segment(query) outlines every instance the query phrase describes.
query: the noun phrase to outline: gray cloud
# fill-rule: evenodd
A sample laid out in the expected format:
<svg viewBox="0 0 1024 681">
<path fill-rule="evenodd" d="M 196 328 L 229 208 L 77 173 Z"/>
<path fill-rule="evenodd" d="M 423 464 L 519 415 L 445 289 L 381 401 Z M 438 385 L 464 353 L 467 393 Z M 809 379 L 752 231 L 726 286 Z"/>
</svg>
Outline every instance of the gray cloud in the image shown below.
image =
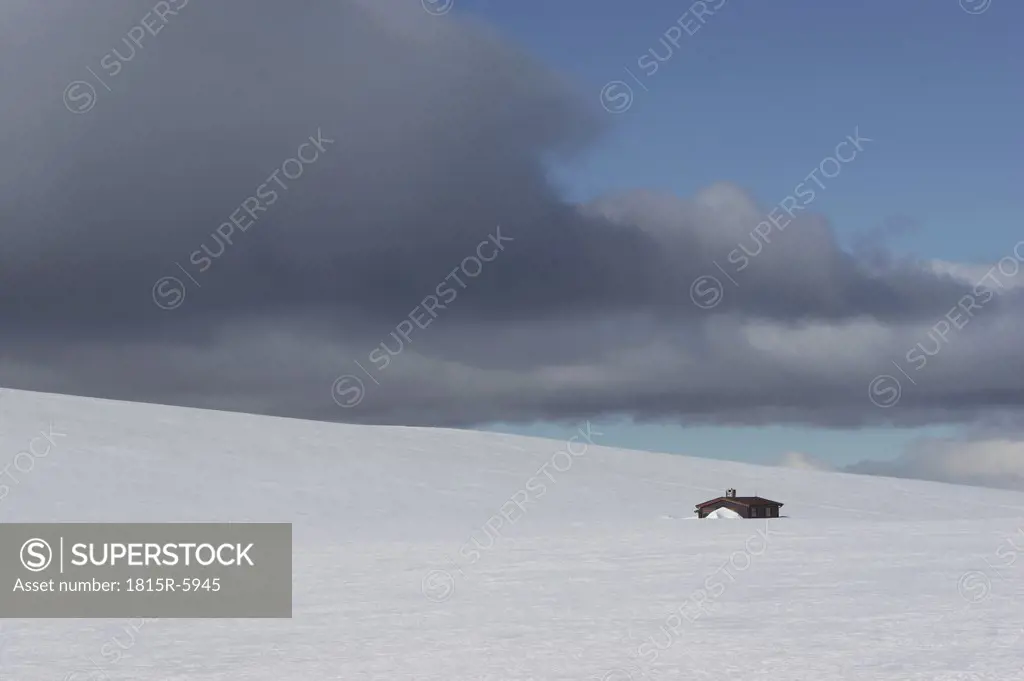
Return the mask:
<svg viewBox="0 0 1024 681">
<path fill-rule="evenodd" d="M 319 1 L 186 3 L 138 47 L 125 39 L 156 3 L 14 1 L 0 11 L 0 60 L 24 66 L 0 73 L 5 98 L 0 113 L 0 321 L 0 381 L 11 387 L 327 419 L 462 426 L 496 420 L 569 419 L 616 413 L 642 420 L 719 423 L 792 422 L 832 426 L 972 420 L 983 414 L 1018 410 L 1023 395 L 1020 374 L 1004 370 L 1021 348 L 1019 294 L 1001 290 L 921 368 L 917 386 L 904 380 L 898 405 L 882 410 L 868 400 L 867 382 L 899 361 L 975 286 L 962 270 L 841 250 L 825 218 L 806 209 L 766 245 L 752 232 L 768 210 L 736 187 L 720 181 L 690 199 L 639 192 L 603 197 L 583 207 L 567 203 L 548 179 L 551 159 L 570 160 L 599 140 L 608 116 L 555 74 L 478 26 L 424 13 L 419 2 Z M 263 184 L 317 130 L 332 141 L 249 227 L 225 247 L 211 235 Z M 691 284 L 741 247 L 760 251 L 712 310 L 691 303 Z M 499 227 L 512 241 L 474 277 L 455 271 Z M 422 328 L 408 321 L 420 304 L 447 282 L 457 296 Z M 331 383 L 342 373 L 361 377 L 367 394 L 346 410 L 332 400 Z M 182 280 L 186 295 L 179 308 L 164 311 L 152 300 L 154 283 L 170 275 Z M 74 115 L 61 99 L 69 82 L 80 79 L 96 88 L 95 108 Z M 370 358 L 382 341 L 395 350 L 403 322 L 411 331 L 385 369 Z M 200 272 L 204 246 L 221 254 Z M 124 55 L 115 76 L 109 54 Z"/>
</svg>

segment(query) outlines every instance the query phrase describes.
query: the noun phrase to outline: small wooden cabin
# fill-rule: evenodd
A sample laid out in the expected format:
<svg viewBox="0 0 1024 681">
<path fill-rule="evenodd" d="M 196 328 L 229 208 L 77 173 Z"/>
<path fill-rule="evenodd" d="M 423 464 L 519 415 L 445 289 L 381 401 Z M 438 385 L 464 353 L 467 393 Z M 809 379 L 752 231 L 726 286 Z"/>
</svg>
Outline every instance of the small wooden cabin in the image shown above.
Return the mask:
<svg viewBox="0 0 1024 681">
<path fill-rule="evenodd" d="M 784 504 L 757 496 L 749 497 L 738 497 L 735 489 L 728 489 L 724 497 L 719 497 L 696 505 L 696 513 L 699 518 L 705 518 L 712 512 L 720 508 L 727 508 L 735 512 L 744 518 L 780 518 L 780 509 Z"/>
</svg>

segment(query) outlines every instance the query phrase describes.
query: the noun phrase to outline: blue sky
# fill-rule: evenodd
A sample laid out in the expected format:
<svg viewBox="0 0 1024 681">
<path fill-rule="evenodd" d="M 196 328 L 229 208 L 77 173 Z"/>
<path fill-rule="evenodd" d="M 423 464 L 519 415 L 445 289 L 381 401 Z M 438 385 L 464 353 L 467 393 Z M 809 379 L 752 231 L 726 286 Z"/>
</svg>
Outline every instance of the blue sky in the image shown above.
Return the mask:
<svg viewBox="0 0 1024 681">
<path fill-rule="evenodd" d="M 600 0 L 456 0 L 457 13 L 483 18 L 498 32 L 567 77 L 600 108 L 600 91 L 610 80 L 629 82 L 635 97 L 626 112 L 607 114 L 611 128 L 595 149 L 557 172 L 568 198 L 582 201 L 607 191 L 642 187 L 687 196 L 716 181 L 729 180 L 747 189 L 768 207 L 780 201 L 854 128 L 875 142 L 827 186 L 814 209 L 826 215 L 844 244 L 897 218 L 910 218 L 918 229 L 893 238 L 888 247 L 901 254 L 964 262 L 995 262 L 1022 237 L 1021 169 L 1024 55 L 1019 36 L 1024 3 L 993 0 L 983 13 L 971 14 L 956 0 L 861 0 L 855 3 L 790 0 L 769 3 L 750 0 L 726 0 L 701 26 L 688 10 L 694 3 L 657 0 L 635 3 Z M 768 463 L 794 449 L 840 465 L 866 458 L 894 458 L 917 437 L 953 434 L 949 428 L 836 431 L 784 427 L 737 429 L 604 423 L 605 444 Z M 494 425 L 494 430 L 559 438 L 574 432 L 576 424 Z M 675 22 L 691 27 L 670 50 L 661 39 Z M 664 59 L 650 76 L 637 63 L 652 48 Z M 979 8 L 985 0 L 963 0 L 968 7 Z"/>
</svg>

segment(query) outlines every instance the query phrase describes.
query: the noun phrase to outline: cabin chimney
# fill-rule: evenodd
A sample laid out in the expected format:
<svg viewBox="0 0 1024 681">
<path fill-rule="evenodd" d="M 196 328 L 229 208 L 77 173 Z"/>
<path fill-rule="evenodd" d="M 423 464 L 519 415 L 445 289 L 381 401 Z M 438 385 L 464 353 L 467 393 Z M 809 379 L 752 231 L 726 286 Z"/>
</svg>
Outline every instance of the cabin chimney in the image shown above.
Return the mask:
<svg viewBox="0 0 1024 681">
<path fill-rule="evenodd" d="M 736 498 L 737 494 L 735 489 L 729 488 L 726 492 L 726 498 Z"/>
</svg>

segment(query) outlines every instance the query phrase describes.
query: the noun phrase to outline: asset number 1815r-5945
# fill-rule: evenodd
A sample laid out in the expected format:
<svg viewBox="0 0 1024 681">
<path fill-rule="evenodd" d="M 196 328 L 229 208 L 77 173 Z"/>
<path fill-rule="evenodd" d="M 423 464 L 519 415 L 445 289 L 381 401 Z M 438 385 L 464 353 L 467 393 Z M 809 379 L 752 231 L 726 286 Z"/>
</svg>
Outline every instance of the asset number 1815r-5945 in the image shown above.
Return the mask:
<svg viewBox="0 0 1024 681">
<path fill-rule="evenodd" d="M 197 591 L 216 592 L 220 590 L 220 578 L 189 578 L 177 579 L 169 578 L 135 578 L 126 580 L 127 592 L 193 592 Z"/>
</svg>

